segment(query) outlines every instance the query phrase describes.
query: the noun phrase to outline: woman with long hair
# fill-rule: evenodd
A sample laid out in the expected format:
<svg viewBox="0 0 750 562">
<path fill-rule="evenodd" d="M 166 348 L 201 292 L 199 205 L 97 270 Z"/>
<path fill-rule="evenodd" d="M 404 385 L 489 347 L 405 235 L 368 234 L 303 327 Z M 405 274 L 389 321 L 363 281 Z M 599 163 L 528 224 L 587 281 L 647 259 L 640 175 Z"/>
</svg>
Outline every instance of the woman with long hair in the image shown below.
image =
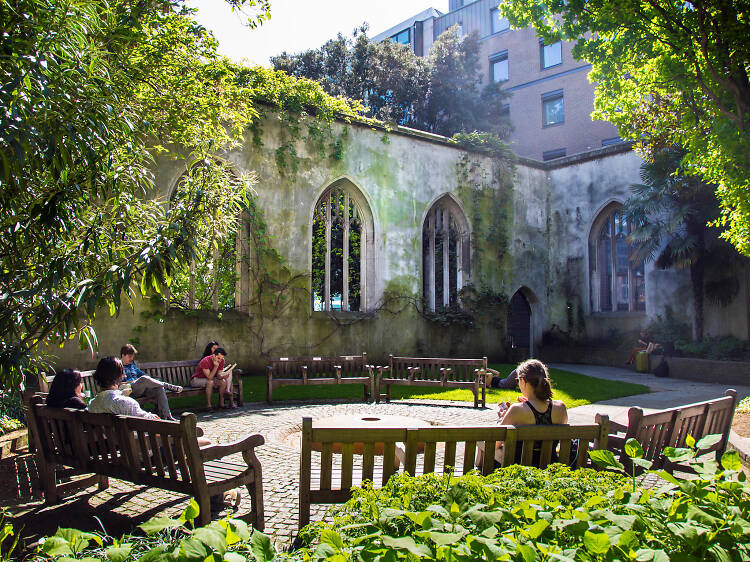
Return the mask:
<svg viewBox="0 0 750 562">
<path fill-rule="evenodd" d="M 56 374 L 52 381 L 46 401 L 47 406 L 59 408 L 65 408 L 86 409 L 86 405 L 82 398 L 82 377 L 79 371 L 69 369 L 65 369 Z"/>
</svg>

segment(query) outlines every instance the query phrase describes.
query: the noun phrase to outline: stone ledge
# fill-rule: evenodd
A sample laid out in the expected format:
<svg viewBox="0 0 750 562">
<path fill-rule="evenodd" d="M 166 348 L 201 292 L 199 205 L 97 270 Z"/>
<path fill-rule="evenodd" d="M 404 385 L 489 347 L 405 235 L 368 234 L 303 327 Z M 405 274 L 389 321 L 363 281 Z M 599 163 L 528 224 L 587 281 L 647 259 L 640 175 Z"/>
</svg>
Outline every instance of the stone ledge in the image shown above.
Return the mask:
<svg viewBox="0 0 750 562">
<path fill-rule="evenodd" d="M 750 385 L 750 362 L 724 361 L 686 357 L 675 357 L 667 356 L 670 378 L 684 379 L 700 382 L 721 384 L 727 387 L 734 385 Z M 600 347 L 544 346 L 540 353 L 541 357 L 545 362 L 554 363 L 582 363 L 627 368 L 624 364 L 628 351 Z M 651 360 L 651 369 L 661 361 L 661 355 L 655 355 Z"/>
</svg>

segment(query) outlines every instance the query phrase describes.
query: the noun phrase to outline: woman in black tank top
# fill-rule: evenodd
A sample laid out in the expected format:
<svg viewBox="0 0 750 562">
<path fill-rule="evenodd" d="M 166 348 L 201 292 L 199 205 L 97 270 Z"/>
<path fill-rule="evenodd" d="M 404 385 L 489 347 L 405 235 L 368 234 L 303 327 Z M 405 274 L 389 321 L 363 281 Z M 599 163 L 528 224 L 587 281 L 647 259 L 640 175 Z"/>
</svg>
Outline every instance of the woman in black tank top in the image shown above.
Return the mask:
<svg viewBox="0 0 750 562">
<path fill-rule="evenodd" d="M 520 364 L 517 369 L 518 383 L 523 395 L 516 404 L 500 404 L 498 414 L 503 425 L 543 425 L 566 424 L 568 420 L 565 405 L 560 401 L 552 401 L 552 395 L 551 384 L 546 366 L 538 360 L 529 360 Z M 541 442 L 534 442 L 533 465 L 538 465 L 541 452 Z M 520 464 L 522 452 L 519 446 L 515 452 L 515 462 Z M 552 463 L 557 461 L 557 456 L 553 453 Z"/>
</svg>

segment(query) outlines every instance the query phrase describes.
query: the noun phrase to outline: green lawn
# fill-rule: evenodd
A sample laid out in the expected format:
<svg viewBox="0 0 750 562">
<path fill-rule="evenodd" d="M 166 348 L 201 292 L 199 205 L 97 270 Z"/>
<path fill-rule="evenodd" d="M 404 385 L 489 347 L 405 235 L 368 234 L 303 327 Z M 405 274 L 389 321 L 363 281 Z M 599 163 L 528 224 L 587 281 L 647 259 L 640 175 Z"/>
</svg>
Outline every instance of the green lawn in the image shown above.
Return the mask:
<svg viewBox="0 0 750 562">
<path fill-rule="evenodd" d="M 570 408 L 615 398 L 650 392 L 648 387 L 638 384 L 600 379 L 557 369 L 550 369 L 554 397 L 563 401 Z M 274 401 L 316 399 L 363 399 L 363 385 L 331 385 L 285 386 L 274 390 Z M 394 386 L 391 390 L 391 399 L 402 399 L 411 398 L 473 402 L 473 394 L 467 389 L 439 389 L 427 387 Z M 248 376 L 243 379 L 244 389 L 244 400 L 248 402 L 266 401 L 266 376 Z M 508 390 L 487 389 L 487 402 L 515 401 L 520 392 Z M 204 404 L 203 399 L 195 396 L 170 400 L 173 409 L 199 408 Z M 509 373 L 516 365 L 512 364 L 492 364 L 489 366 L 503 374 Z"/>
</svg>

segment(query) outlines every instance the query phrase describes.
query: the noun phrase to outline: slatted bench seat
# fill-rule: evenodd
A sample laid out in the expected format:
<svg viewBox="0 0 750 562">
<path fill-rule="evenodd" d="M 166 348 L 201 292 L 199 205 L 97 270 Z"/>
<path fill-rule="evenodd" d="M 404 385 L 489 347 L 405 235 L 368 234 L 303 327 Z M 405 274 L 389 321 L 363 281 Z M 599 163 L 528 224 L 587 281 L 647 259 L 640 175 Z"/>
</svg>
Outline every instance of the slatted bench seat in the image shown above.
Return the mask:
<svg viewBox="0 0 750 562">
<path fill-rule="evenodd" d="M 365 401 L 371 400 L 374 394 L 375 384 L 374 366 L 368 364 L 366 352 L 359 355 L 335 356 L 283 357 L 273 358 L 268 361 L 266 369 L 267 375 L 267 403 L 272 403 L 274 389 L 285 385 L 353 384 L 363 384 Z"/>
<path fill-rule="evenodd" d="M 474 359 L 428 358 L 396 357 L 390 354 L 388 366 L 378 367 L 377 388 L 377 401 L 384 397 L 386 401 L 390 401 L 390 385 L 425 386 L 452 388 L 465 388 L 471 390 L 474 395 L 474 407 L 485 406 L 486 400 L 486 386 L 487 358 Z"/>
<path fill-rule="evenodd" d="M 369 479 L 375 487 L 384 486 L 392 475 L 402 470 L 412 475 L 453 472 L 456 476 L 474 470 L 477 449 L 495 450 L 497 441 L 504 441 L 502 466 L 508 466 L 515 463 L 517 449 L 521 449 L 521 464 L 533 465 L 535 448 L 541 452 L 537 454 L 537 467 L 544 468 L 551 462 L 555 441 L 559 442 L 559 462 L 570 464 L 572 443 L 575 438 L 579 440 L 575 467 L 591 466 L 588 450 L 606 449 L 609 429 L 609 418 L 599 414 L 594 425 L 503 426 L 498 425 L 477 427 L 457 426 L 439 426 L 419 429 L 325 426 L 314 424 L 312 418 L 303 418 L 300 466 L 299 529 L 309 524 L 311 504 L 334 504 L 346 502 L 351 496 L 352 488 Z M 488 475 L 495 469 L 493 455 L 485 455 L 481 463 L 481 472 Z M 362 450 L 362 455 L 355 455 L 354 450 Z M 382 450 L 382 455 L 376 455 L 375 450 Z"/>
<path fill-rule="evenodd" d="M 608 437 L 609 447 L 619 458 L 629 471 L 631 467 L 629 459 L 624 452 L 624 445 L 628 439 L 633 438 L 639 441 L 644 451 L 644 458 L 654 462 L 653 469 L 663 468 L 671 472 L 676 469 L 685 469 L 686 467 L 671 465 L 662 454 L 665 447 L 685 447 L 687 435 L 691 436 L 697 441 L 706 435 L 721 434 L 721 440 L 706 450 L 697 452 L 702 455 L 714 452 L 718 461 L 726 449 L 735 409 L 737 404 L 737 392 L 733 389 L 728 389 L 722 397 L 647 414 L 641 408 L 635 407 L 628 409 L 628 426 L 611 422 L 611 428 L 615 431 Z M 642 472 L 641 467 L 636 467 L 638 472 Z"/>
<path fill-rule="evenodd" d="M 250 496 L 252 509 L 250 516 L 255 527 L 262 531 L 264 524 L 262 471 L 254 449 L 264 443 L 262 435 L 250 435 L 236 442 L 199 448 L 197 440 L 198 431 L 195 414 L 183 413 L 179 422 L 147 419 L 109 414 L 96 414 L 80 410 L 53 408 L 43 405 L 43 396 L 31 396 L 29 403 L 29 422 L 36 445 L 37 464 L 46 502 L 55 503 L 66 489 L 98 482 L 100 490 L 106 488 L 110 477 L 194 496 L 200 507 L 200 524 L 210 523 L 210 497 L 240 486 L 246 486 Z M 65 485 L 58 485 L 55 472 L 57 466 L 71 467 L 74 474 L 90 474 L 88 478 Z M 244 463 L 225 460 L 230 454 L 241 453 Z"/>
<path fill-rule="evenodd" d="M 205 395 L 205 389 L 190 386 L 190 380 L 199 361 L 195 360 L 180 361 L 152 362 L 138 363 L 138 367 L 153 378 L 184 388 L 181 393 L 167 392 L 167 398 L 173 398 L 179 396 Z M 232 391 L 236 398 L 237 404 L 243 405 L 243 393 L 242 370 L 234 369 L 232 379 Z M 81 371 L 83 386 L 83 390 L 88 392 L 90 396 L 96 395 L 99 389 L 93 379 L 94 370 Z M 38 378 L 41 391 L 47 393 L 54 376 L 40 374 Z M 136 400 L 141 404 L 151 402 L 151 398 L 143 396 Z"/>
</svg>

